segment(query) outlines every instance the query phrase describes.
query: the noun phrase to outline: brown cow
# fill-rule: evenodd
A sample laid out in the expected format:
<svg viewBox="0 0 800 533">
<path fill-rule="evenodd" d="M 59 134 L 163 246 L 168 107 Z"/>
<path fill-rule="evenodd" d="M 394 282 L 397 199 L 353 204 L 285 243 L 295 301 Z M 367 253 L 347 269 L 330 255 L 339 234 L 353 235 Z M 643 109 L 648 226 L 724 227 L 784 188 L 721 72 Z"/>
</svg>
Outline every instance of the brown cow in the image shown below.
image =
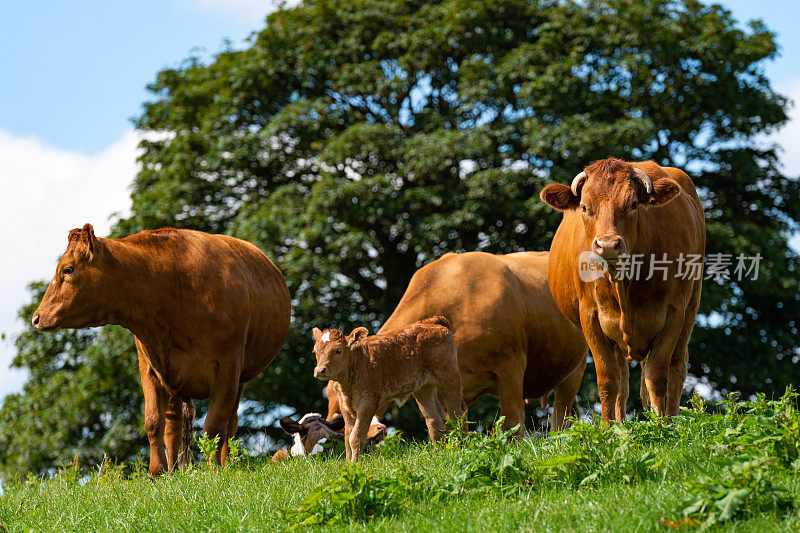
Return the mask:
<svg viewBox="0 0 800 533">
<path fill-rule="evenodd" d="M 701 281 L 677 276 L 681 261 L 694 256 L 701 262 L 705 247 L 705 226 L 702 206 L 691 179 L 680 169 L 659 166 L 651 161 L 630 163 L 615 159 L 597 161 L 577 175 L 570 186 L 552 183 L 542 190 L 541 199 L 565 214 L 552 242 L 549 284 L 559 309 L 576 325 L 582 328 L 595 360 L 603 419 L 624 420 L 628 390 L 629 372 L 627 360 L 642 361 L 642 399 L 645 406 L 652 406 L 658 413 L 672 415 L 677 413 L 682 389 L 687 372 L 688 344 L 700 301 Z M 580 272 L 592 253 L 610 262 L 611 267 L 596 280 Z M 639 256 L 640 275 L 623 275 L 621 259 L 629 257 L 629 264 Z"/>
<path fill-rule="evenodd" d="M 221 437 L 215 459 L 223 465 L 228 453 L 227 438 L 234 436 L 238 422 L 237 410 L 244 384 L 258 375 L 277 355 L 287 337 L 290 317 L 289 291 L 282 275 L 272 262 L 254 245 L 232 237 L 178 229 L 147 231 L 119 239 L 96 238 L 91 225 L 69 231 L 68 245 L 40 305 L 33 316 L 32 325 L 43 331 L 117 324 L 129 329 L 135 336 L 145 402 L 145 425 L 151 449 L 149 471 L 154 475 L 175 468 L 184 448 L 184 410 L 194 399 L 211 397 L 204 428 L 207 435 Z"/>
<path fill-rule="evenodd" d="M 540 398 L 555 389 L 552 429 L 561 429 L 576 397 L 586 365 L 587 348 L 582 332 L 568 321 L 556 306 L 547 284 L 548 252 L 525 252 L 497 255 L 480 252 L 449 254 L 423 267 L 414 274 L 402 299 L 378 333 L 398 328 L 428 316 L 443 315 L 450 321 L 455 336 L 465 403 L 470 404 L 484 394 L 498 396 L 505 430 L 519 425 L 519 436 L 524 432 L 524 398 Z M 334 391 L 328 386 L 329 418 L 339 411 Z"/>
<path fill-rule="evenodd" d="M 346 338 L 341 331 L 330 329 L 324 331 L 314 328 L 313 333 L 315 342 L 314 351 L 317 362 L 313 375 L 318 379 L 335 381 L 345 423 L 345 442 L 347 459 L 353 462 L 357 461 L 363 447 L 370 423 L 376 412 L 385 410 L 392 401 L 402 403 L 413 395 L 425 419 L 431 440 L 438 441 L 444 428 L 442 407 L 450 418 L 458 418 L 464 413 L 455 341 L 446 318 L 438 316 L 416 322 L 403 328 L 369 336 L 366 327 L 355 328 Z M 442 405 L 437 398 L 437 392 L 442 395 Z"/>
</svg>

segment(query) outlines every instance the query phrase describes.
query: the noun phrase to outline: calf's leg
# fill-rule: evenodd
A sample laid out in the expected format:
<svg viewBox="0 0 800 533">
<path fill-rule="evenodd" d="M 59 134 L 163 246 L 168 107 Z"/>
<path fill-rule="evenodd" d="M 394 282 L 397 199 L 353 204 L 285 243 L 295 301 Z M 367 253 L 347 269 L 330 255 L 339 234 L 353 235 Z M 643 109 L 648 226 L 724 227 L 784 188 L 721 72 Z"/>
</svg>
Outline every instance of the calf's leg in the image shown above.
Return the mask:
<svg viewBox="0 0 800 533">
<path fill-rule="evenodd" d="M 367 436 L 371 422 L 375 412 L 376 406 L 371 405 L 367 406 L 360 406 L 356 415 L 355 422 L 349 436 L 350 448 L 351 452 L 350 461 L 354 463 L 357 462 L 361 454 L 366 443 Z"/>
<path fill-rule="evenodd" d="M 436 388 L 432 386 L 428 385 L 423 387 L 414 393 L 414 397 L 422 414 L 425 419 L 430 438 L 434 442 L 440 440 L 445 428 L 443 419 L 441 417 L 437 408 Z"/>
<path fill-rule="evenodd" d="M 350 461 L 353 455 L 350 440 L 352 434 L 356 419 L 354 415 L 344 404 L 341 404 L 341 413 L 345 422 L 344 433 L 344 437 L 346 456 L 346 460 Z"/>
</svg>

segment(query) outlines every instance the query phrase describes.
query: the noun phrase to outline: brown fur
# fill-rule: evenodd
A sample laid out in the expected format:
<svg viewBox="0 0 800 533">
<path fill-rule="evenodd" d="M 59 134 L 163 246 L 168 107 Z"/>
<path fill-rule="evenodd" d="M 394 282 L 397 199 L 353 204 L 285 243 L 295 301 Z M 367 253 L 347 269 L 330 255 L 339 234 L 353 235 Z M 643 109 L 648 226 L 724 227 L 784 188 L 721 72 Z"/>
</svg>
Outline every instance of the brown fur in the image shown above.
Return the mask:
<svg viewBox="0 0 800 533">
<path fill-rule="evenodd" d="M 314 330 L 315 345 L 314 350 L 317 360 L 314 377 L 336 381 L 338 395 L 345 422 L 345 445 L 348 460 L 356 462 L 365 442 L 371 420 L 378 410 L 385 410 L 391 401 L 403 402 L 413 395 L 425 419 L 431 440 L 438 441 L 444 429 L 443 412 L 452 418 L 459 418 L 464 412 L 455 340 L 449 328 L 441 325 L 446 319 L 436 318 L 414 323 L 398 329 L 369 336 L 365 327 L 356 328 L 347 338 L 338 330 Z M 437 398 L 437 391 L 442 395 L 442 405 Z"/>
<path fill-rule="evenodd" d="M 679 169 L 659 166 L 652 161 L 628 163 L 617 159 L 607 159 L 585 168 L 587 177 L 576 197 L 567 185 L 553 183 L 544 188 L 541 195 L 543 201 L 565 213 L 552 243 L 548 277 L 551 290 L 560 309 L 577 326 L 581 327 L 595 359 L 603 419 L 624 420 L 628 389 L 628 359 L 642 361 L 642 400 L 660 413 L 677 414 L 688 358 L 688 343 L 700 301 L 701 281 L 675 278 L 678 254 L 703 254 L 705 249 L 705 224 L 702 206 L 691 179 Z M 618 241 L 620 253 L 644 255 L 641 279 L 616 281 L 608 275 L 592 282 L 580 280 L 578 261 L 581 252 L 594 249 L 599 253 L 615 255 L 608 247 L 598 247 L 596 238 L 605 242 Z M 672 260 L 666 282 L 660 274 L 646 281 L 651 256 L 661 259 L 663 253 Z M 652 179 L 653 191 L 648 194 L 641 182 L 634 178 L 634 167 L 643 170 Z"/>
<path fill-rule="evenodd" d="M 134 332 L 145 400 L 145 426 L 150 443 L 150 472 L 154 475 L 176 468 L 179 456 L 188 458 L 189 435 L 185 435 L 193 410 L 188 404 L 192 399 L 212 397 L 204 428 L 207 435 L 221 437 L 215 460 L 223 465 L 228 452 L 227 439 L 234 436 L 238 424 L 237 409 L 244 383 L 253 379 L 275 358 L 289 333 L 289 293 L 282 274 L 256 246 L 233 237 L 173 229 L 148 231 L 120 239 L 96 238 L 90 224 L 70 232 L 68 247 L 60 260 L 54 276 L 32 321 L 42 331 L 118 324 Z"/>
<path fill-rule="evenodd" d="M 430 315 L 444 315 L 451 321 L 456 343 L 464 400 L 468 405 L 484 394 L 498 396 L 505 430 L 519 425 L 519 435 L 524 431 L 524 398 L 538 398 L 546 407 L 546 394 L 555 389 L 554 409 L 551 428 L 562 429 L 571 410 L 586 366 L 587 347 L 581 331 L 565 319 L 554 302 L 547 283 L 548 252 L 524 252 L 505 255 L 471 252 L 460 254 L 448 254 L 416 271 L 400 303 L 378 333 L 400 327 Z M 329 418 L 339 411 L 337 395 L 329 384 Z"/>
</svg>

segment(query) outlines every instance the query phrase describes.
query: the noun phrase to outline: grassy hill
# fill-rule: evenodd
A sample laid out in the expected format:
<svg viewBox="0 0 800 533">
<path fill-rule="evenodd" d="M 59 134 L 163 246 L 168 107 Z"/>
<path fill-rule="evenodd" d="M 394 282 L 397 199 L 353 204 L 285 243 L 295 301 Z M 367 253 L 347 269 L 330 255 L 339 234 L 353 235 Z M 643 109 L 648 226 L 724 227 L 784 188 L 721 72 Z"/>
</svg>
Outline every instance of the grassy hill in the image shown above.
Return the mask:
<svg viewBox="0 0 800 533">
<path fill-rule="evenodd" d="M 106 465 L 87 480 L 76 468 L 66 469 L 49 480 L 31 479 L 8 484 L 0 500 L 0 531 L 37 530 L 189 531 L 280 530 L 291 526 L 360 531 L 650 531 L 691 530 L 701 527 L 741 531 L 800 531 L 798 499 L 800 492 L 800 424 L 795 395 L 790 391 L 780 401 L 728 402 L 709 410 L 697 399 L 669 424 L 654 418 L 606 427 L 598 422 L 577 422 L 568 432 L 515 442 L 498 430 L 482 435 L 451 432 L 443 445 L 408 443 L 392 438 L 353 468 L 336 455 L 272 464 L 264 458 L 246 458 L 223 469 L 200 465 L 150 481 L 143 467 Z"/>
</svg>

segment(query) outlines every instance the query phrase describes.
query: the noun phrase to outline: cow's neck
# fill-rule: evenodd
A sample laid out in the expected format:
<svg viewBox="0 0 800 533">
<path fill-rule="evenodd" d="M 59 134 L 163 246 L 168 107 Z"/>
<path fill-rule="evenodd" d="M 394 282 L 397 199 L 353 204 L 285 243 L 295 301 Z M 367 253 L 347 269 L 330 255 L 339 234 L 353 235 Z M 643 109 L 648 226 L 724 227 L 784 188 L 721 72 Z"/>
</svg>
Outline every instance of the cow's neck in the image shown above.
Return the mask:
<svg viewBox="0 0 800 533">
<path fill-rule="evenodd" d="M 121 326 L 131 331 L 139 338 L 146 341 L 153 338 L 154 333 L 159 329 L 163 329 L 166 324 L 158 324 L 165 319 L 162 308 L 165 302 L 164 294 L 168 293 L 169 273 L 164 271 L 165 265 L 157 260 L 157 256 L 148 250 L 138 245 L 124 242 L 114 239 L 103 239 L 104 246 L 107 251 L 109 279 L 108 283 L 110 296 L 105 304 L 108 309 L 107 323 Z"/>
</svg>

